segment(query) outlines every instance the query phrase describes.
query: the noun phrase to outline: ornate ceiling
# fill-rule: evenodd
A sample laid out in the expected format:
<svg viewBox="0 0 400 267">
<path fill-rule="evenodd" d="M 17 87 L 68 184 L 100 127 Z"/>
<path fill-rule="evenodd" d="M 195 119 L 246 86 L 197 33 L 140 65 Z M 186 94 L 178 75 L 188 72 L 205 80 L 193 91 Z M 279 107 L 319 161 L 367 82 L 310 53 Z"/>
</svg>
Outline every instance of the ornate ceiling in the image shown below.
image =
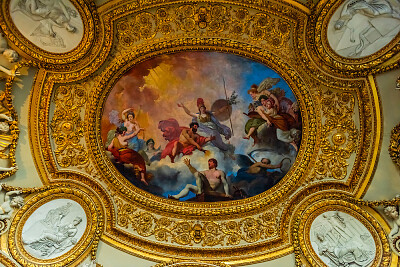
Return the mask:
<svg viewBox="0 0 400 267">
<path fill-rule="evenodd" d="M 285 259 L 284 264 L 300 266 L 397 266 L 399 251 L 399 232 L 398 198 L 393 199 L 398 191 L 399 141 L 397 91 L 400 27 L 400 3 L 394 0 L 362 1 L 353 0 L 329 1 L 177 1 L 155 0 L 124 1 L 42 0 L 6 0 L 1 2 L 0 23 L 4 37 L 0 43 L 2 80 L 0 123 L 0 175 L 4 200 L 0 208 L 1 238 L 0 262 L 8 266 L 130 266 L 162 266 L 267 266 Z M 19 54 L 10 59 L 6 51 Z"/>
</svg>

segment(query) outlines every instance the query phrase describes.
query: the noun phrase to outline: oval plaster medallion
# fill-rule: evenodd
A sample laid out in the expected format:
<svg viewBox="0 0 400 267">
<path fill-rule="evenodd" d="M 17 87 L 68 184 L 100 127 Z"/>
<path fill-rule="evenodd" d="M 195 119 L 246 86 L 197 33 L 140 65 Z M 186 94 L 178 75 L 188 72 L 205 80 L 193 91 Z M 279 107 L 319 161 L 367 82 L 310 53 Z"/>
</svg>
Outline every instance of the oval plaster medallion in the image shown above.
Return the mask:
<svg viewBox="0 0 400 267">
<path fill-rule="evenodd" d="M 360 0 L 346 0 L 335 12 L 329 22 L 327 32 L 328 41 L 332 49 L 339 55 L 348 58 L 362 58 L 373 54 L 381 49 L 392 41 L 398 34 L 400 30 L 400 2 L 393 0 L 359 1 Z"/>
<path fill-rule="evenodd" d="M 83 22 L 77 9 L 69 0 L 10 0 L 10 14 L 13 22 L 22 35 L 38 47 L 48 52 L 57 53 L 65 53 L 74 49 L 81 42 L 83 35 Z"/>
<path fill-rule="evenodd" d="M 42 259 L 53 259 L 66 253 L 72 249 L 78 242 L 85 232 L 87 223 L 86 213 L 80 204 L 70 199 L 55 199 L 37 208 L 26 221 L 23 227 L 21 236 L 24 249 L 35 258 Z"/>
<path fill-rule="evenodd" d="M 366 227 L 362 223 L 352 216 L 346 213 L 338 211 L 327 211 L 316 217 L 311 226 L 310 231 L 310 238 L 312 247 L 316 253 L 324 263 L 331 267 L 352 265 L 365 267 L 370 266 L 375 258 L 376 253 L 375 242 L 373 237 Z"/>
</svg>

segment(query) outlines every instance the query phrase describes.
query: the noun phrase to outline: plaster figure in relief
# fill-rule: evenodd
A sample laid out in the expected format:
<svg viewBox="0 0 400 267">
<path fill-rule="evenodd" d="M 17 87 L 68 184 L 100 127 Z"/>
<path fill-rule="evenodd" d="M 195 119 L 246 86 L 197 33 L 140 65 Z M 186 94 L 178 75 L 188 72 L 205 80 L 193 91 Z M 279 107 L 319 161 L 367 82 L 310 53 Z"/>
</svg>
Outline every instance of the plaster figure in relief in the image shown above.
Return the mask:
<svg viewBox="0 0 400 267">
<path fill-rule="evenodd" d="M 348 37 L 350 42 L 347 46 L 348 46 L 352 43 L 356 45 L 352 52 L 348 51 L 346 56 L 353 57 L 360 57 L 361 54 L 367 47 L 381 38 L 385 37 L 393 29 L 398 25 L 398 22 L 395 23 L 389 19 L 393 19 L 400 20 L 400 14 L 398 10 L 394 9 L 389 0 L 347 0 L 344 4 L 339 18 L 334 25 L 335 30 L 342 30 L 342 28 L 347 27 L 349 31 Z M 385 23 L 374 21 L 374 18 L 389 18 Z M 341 40 L 342 45 L 339 47 L 346 48 L 344 44 L 347 40 Z"/>
<path fill-rule="evenodd" d="M 393 222 L 393 226 L 389 234 L 389 242 L 391 245 L 392 250 L 398 255 L 400 255 L 400 225 L 399 208 L 396 206 L 386 206 L 384 209 L 384 214 L 390 218 Z M 396 196 L 399 197 L 400 197 L 400 196 Z"/>
<path fill-rule="evenodd" d="M 10 133 L 10 125 L 14 124 L 15 123 L 11 117 L 9 115 L 0 113 L 0 152 L 4 152 L 9 146 L 10 145 L 13 138 L 13 137 Z M 13 167 L 9 169 L 13 169 L 16 167 Z M 1 171 L 2 171 L 1 167 L 0 170 Z"/>
<path fill-rule="evenodd" d="M 178 200 L 183 197 L 187 196 L 190 191 L 198 195 L 204 193 L 204 195 L 212 197 L 227 198 L 232 198 L 229 192 L 229 186 L 227 181 L 225 172 L 217 169 L 218 163 L 216 159 L 212 158 L 208 160 L 209 169 L 204 171 L 200 172 L 192 166 L 189 159 L 185 158 L 183 161 L 187 166 L 196 179 L 196 185 L 188 184 L 186 186 L 179 194 L 175 195 L 169 196 L 170 199 L 174 199 Z"/>
<path fill-rule="evenodd" d="M 373 258 L 371 259 L 369 252 L 361 248 L 359 244 L 350 241 L 342 246 L 335 247 L 323 234 L 317 233 L 316 237 L 318 241 L 318 253 L 323 256 L 330 259 L 330 265 L 328 266 L 333 266 L 337 267 L 342 266 L 368 266 L 372 262 Z"/>
<path fill-rule="evenodd" d="M 58 225 L 52 229 L 47 229 L 43 231 L 39 238 L 28 242 L 24 241 L 24 244 L 29 246 L 31 248 L 40 252 L 42 256 L 49 256 L 55 253 L 63 251 L 67 248 L 72 246 L 76 244 L 78 240 L 74 238 L 78 231 L 77 227 L 82 221 L 81 217 L 77 216 L 71 223 L 64 225 Z"/>
<path fill-rule="evenodd" d="M 374 249 L 375 250 L 372 236 L 364 228 L 359 226 L 361 223 L 349 216 L 344 216 L 337 211 L 329 211 L 319 216 L 313 224 L 310 234 L 312 235 L 316 246 L 313 246 L 316 251 L 328 266 L 336 267 L 343 266 L 360 266 L 364 267 L 369 266 L 375 257 Z"/>
<path fill-rule="evenodd" d="M 2 54 L 9 63 L 14 63 L 18 61 L 19 57 L 18 53 L 15 51 L 9 48 L 6 38 L 1 34 L 0 35 L 0 53 L 2 53 Z M 20 72 L 18 71 L 15 72 L 15 71 L 9 69 L 4 66 L 0 65 L 0 71 L 1 71 L 10 76 L 16 76 L 20 75 Z"/>
<path fill-rule="evenodd" d="M 13 190 L 15 191 L 10 191 L 6 193 L 5 194 L 4 201 L 0 206 L 0 220 L 6 219 L 10 219 L 11 216 L 15 208 L 21 208 L 24 204 L 24 200 L 21 196 L 17 196 L 23 192 L 19 190 Z M 3 186 L 1 183 L 0 186 L 0 190 L 1 190 Z"/>
<path fill-rule="evenodd" d="M 2 53 L 10 63 L 12 63 L 16 62 L 19 58 L 19 56 L 17 52 L 16 51 L 9 48 L 6 38 L 1 34 L 0 35 L 0 53 Z"/>
<path fill-rule="evenodd" d="M 32 19 L 41 22 L 46 34 L 55 38 L 56 34 L 53 29 L 54 26 L 59 27 L 65 28 L 69 32 L 76 32 L 76 27 L 70 24 L 71 17 L 77 17 L 77 12 L 66 6 L 63 0 L 20 0 L 15 2 L 12 8 L 12 12 L 19 10 Z"/>
</svg>

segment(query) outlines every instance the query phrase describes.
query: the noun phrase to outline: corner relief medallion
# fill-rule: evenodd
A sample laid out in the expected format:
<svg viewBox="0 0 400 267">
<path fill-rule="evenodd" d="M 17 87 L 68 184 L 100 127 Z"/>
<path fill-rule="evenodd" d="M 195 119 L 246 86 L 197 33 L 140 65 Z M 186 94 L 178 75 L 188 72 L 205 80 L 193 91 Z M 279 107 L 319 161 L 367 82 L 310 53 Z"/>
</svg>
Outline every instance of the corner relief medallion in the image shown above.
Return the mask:
<svg viewBox="0 0 400 267">
<path fill-rule="evenodd" d="M 340 56 L 348 58 L 362 58 L 373 54 L 392 42 L 397 36 L 400 30 L 400 5 L 398 1 L 387 0 L 381 1 L 360 1 L 348 0 L 343 2 L 332 16 L 328 25 L 327 34 L 329 43 L 332 49 Z"/>
<path fill-rule="evenodd" d="M 26 38 L 35 45 L 44 50 L 55 53 L 62 53 L 67 52 L 75 48 L 79 43 L 83 36 L 83 23 L 78 11 L 74 5 L 69 0 L 55 1 L 25 0 L 10 0 L 10 11 L 12 20 L 17 28 L 22 34 Z"/>
</svg>

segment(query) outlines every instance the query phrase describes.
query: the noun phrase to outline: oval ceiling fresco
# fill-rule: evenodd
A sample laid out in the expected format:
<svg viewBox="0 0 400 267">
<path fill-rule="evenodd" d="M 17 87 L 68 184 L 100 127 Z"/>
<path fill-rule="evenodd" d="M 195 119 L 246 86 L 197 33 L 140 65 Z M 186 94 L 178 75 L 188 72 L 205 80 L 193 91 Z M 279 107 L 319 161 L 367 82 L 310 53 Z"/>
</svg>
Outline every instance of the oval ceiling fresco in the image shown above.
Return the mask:
<svg viewBox="0 0 400 267">
<path fill-rule="evenodd" d="M 174 54 L 159 56 L 138 64 L 129 70 L 114 86 L 105 102 L 101 127 L 101 134 L 107 154 L 118 171 L 135 186 L 156 195 L 178 201 L 212 202 L 246 198 L 257 195 L 273 187 L 284 177 L 294 162 L 300 145 L 302 123 L 295 95 L 280 75 L 266 66 L 249 59 L 229 54 L 214 52 L 182 52 Z"/>
</svg>

